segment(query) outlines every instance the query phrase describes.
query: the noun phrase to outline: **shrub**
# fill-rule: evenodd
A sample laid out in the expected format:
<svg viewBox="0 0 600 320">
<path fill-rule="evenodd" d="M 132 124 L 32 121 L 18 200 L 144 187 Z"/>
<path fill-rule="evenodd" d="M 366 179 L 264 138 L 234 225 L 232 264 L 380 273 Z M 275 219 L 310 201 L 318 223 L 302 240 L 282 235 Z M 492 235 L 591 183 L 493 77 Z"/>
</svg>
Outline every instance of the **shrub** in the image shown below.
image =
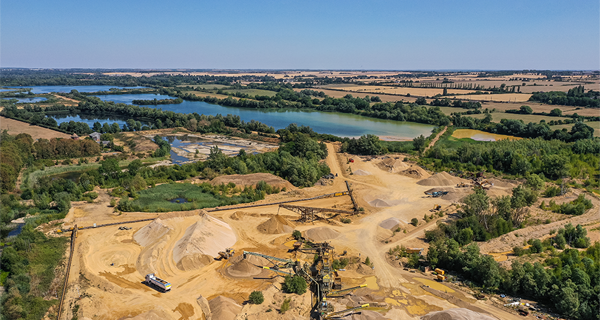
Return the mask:
<svg viewBox="0 0 600 320">
<path fill-rule="evenodd" d="M 264 301 L 264 296 L 262 292 L 260 291 L 254 291 L 250 294 L 249 299 L 249 301 L 254 304 L 259 305 L 257 304 L 262 304 Z"/>
<path fill-rule="evenodd" d="M 285 292 L 290 293 L 295 293 L 300 295 L 305 293 L 307 290 L 307 286 L 308 286 L 304 278 L 301 277 L 297 275 L 292 276 L 294 277 L 288 275 L 285 278 L 282 288 Z"/>
<path fill-rule="evenodd" d="M 418 219 L 416 218 L 412 218 L 411 220 L 411 224 L 416 227 L 418 224 Z"/>
<path fill-rule="evenodd" d="M 291 299 L 287 298 L 289 299 L 285 299 L 280 308 L 280 311 L 282 314 L 289 310 L 290 306 Z"/>
<path fill-rule="evenodd" d="M 351 223 L 351 219 L 347 218 L 342 218 L 340 221 L 343 223 L 347 224 Z"/>
<path fill-rule="evenodd" d="M 294 230 L 292 234 L 293 237 L 297 240 L 298 240 L 302 239 L 302 235 L 300 231 L 296 230 Z"/>
</svg>

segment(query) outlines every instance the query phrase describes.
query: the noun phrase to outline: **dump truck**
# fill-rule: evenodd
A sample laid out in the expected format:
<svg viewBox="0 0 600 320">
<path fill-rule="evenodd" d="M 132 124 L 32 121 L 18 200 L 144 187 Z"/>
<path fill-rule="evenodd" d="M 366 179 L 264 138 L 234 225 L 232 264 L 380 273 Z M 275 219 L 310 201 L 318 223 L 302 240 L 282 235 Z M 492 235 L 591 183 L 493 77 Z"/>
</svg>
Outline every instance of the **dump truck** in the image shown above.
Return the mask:
<svg viewBox="0 0 600 320">
<path fill-rule="evenodd" d="M 422 254 L 423 248 L 407 248 L 406 251 L 408 254 L 419 253 L 417 254 Z"/>
<path fill-rule="evenodd" d="M 433 270 L 435 271 L 435 272 L 440 275 L 444 275 L 445 273 L 445 271 L 441 269 L 437 268 Z"/>
<path fill-rule="evenodd" d="M 171 289 L 171 283 L 170 283 L 165 280 L 156 277 L 154 273 L 152 273 L 146 275 L 145 280 L 146 284 L 150 286 L 154 286 L 158 288 L 160 290 L 164 292 L 170 291 Z"/>
<path fill-rule="evenodd" d="M 226 248 L 226 249 L 227 250 L 218 252 L 218 253 L 221 258 L 222 259 L 226 259 L 231 258 L 234 254 L 235 253 L 234 249 L 230 248 Z"/>
</svg>

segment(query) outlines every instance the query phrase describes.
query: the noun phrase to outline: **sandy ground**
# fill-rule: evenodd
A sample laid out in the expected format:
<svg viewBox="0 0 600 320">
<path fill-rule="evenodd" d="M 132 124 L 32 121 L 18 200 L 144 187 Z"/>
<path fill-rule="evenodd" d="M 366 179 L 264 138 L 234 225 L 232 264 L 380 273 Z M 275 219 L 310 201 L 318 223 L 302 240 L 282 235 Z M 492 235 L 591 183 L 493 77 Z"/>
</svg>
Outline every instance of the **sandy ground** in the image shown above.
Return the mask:
<svg viewBox="0 0 600 320">
<path fill-rule="evenodd" d="M 46 139 L 57 138 L 70 138 L 70 135 L 57 131 L 33 125 L 23 122 L 4 117 L 0 117 L 0 131 L 7 130 L 10 134 L 14 134 L 25 133 L 30 134 L 34 140 L 42 138 Z"/>
<path fill-rule="evenodd" d="M 436 218 L 427 223 L 422 219 L 438 203 L 447 214 L 454 210 L 453 200 L 426 197 L 423 192 L 434 187 L 446 188 L 459 195 L 467 195 L 468 191 L 459 190 L 451 185 L 431 186 L 436 181 L 455 181 L 435 175 L 428 179 L 428 185 L 417 184 L 419 179 L 392 172 L 382 162 L 389 158 L 354 157 L 355 163 L 347 163 L 348 155 L 338 153 L 339 144 L 328 144 L 329 155 L 326 161 L 337 178 L 326 184 L 308 188 L 291 190 L 270 196 L 258 203 L 265 203 L 309 197 L 346 190 L 345 180 L 351 184 L 359 206 L 365 209 L 363 214 L 348 216 L 352 223 L 342 224 L 338 218 L 310 223 L 300 223 L 298 214 L 275 205 L 262 207 L 226 210 L 208 213 L 221 228 L 230 228 L 235 235 L 234 257 L 228 260 L 216 260 L 215 253 L 230 245 L 217 241 L 211 242 L 209 258 L 182 269 L 176 262 L 174 252 L 180 257 L 182 246 L 177 246 L 193 232 L 187 230 L 202 219 L 201 210 L 167 214 L 145 213 L 115 213 L 107 204 L 110 198 L 103 190 L 95 204 L 75 203 L 64 223 L 85 226 L 100 223 L 159 217 L 167 232 L 160 231 L 154 244 L 145 239 L 142 247 L 133 236 L 141 229 L 147 230 L 150 222 L 129 223 L 130 230 L 119 230 L 118 226 L 81 230 L 78 237 L 66 305 L 80 304 L 79 317 L 94 319 L 203 319 L 203 310 L 208 305 L 222 313 L 237 314 L 237 319 L 307 319 L 310 308 L 310 295 L 297 296 L 281 293 L 281 277 L 260 269 L 269 262 L 258 259 L 242 259 L 241 252 L 247 250 L 284 258 L 295 258 L 309 262 L 313 255 L 301 254 L 295 256 L 290 250 L 294 242 L 289 231 L 291 227 L 307 235 L 327 238 L 335 248 L 336 256 L 347 250 L 347 258 L 363 261 L 368 256 L 374 266 L 373 270 L 360 263 L 353 263 L 340 273 L 344 287 L 367 284 L 366 288 L 356 290 L 353 295 L 333 300 L 338 311 L 362 303 L 372 303 L 374 307 L 361 315 L 369 319 L 380 317 L 392 319 L 417 319 L 427 313 L 455 308 L 465 308 L 498 319 L 520 319 L 507 309 L 497 307 L 490 302 L 477 301 L 470 290 L 450 284 L 435 283 L 431 274 L 413 273 L 403 270 L 397 261 L 390 261 L 386 253 L 390 248 L 400 245 L 425 248 L 424 231 L 434 229 L 437 221 L 448 219 L 447 215 Z M 353 207 L 348 196 L 293 203 L 297 205 L 347 210 Z M 153 272 L 173 285 L 171 292 L 161 293 L 142 283 L 147 272 Z M 258 306 L 247 304 L 248 294 L 254 290 L 263 290 L 266 302 Z M 282 315 L 276 311 L 286 297 L 292 299 L 290 311 Z M 405 231 L 395 234 L 379 225 L 388 226 L 392 221 Z M 411 163 L 401 164 L 403 157 L 398 157 L 392 165 L 410 168 Z M 507 194 L 511 187 L 499 188 L 495 194 Z M 415 227 L 409 224 L 411 218 L 419 218 L 419 225 Z M 61 319 L 72 319 L 71 307 Z M 350 172 L 364 172 L 359 175 Z M 420 179 L 430 176 L 426 173 Z"/>
</svg>

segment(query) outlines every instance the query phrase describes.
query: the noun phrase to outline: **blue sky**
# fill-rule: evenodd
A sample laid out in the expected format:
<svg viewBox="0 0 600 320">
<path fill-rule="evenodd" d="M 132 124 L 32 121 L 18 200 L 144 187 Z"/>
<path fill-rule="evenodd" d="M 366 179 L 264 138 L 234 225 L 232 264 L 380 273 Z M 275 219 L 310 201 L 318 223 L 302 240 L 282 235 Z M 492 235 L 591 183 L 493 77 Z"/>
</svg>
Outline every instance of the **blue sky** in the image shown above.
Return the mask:
<svg viewBox="0 0 600 320">
<path fill-rule="evenodd" d="M 265 1 L 168 1 L 138 0 L 68 1 L 64 0 L 42 1 L 3 0 L 0 9 L 0 67 L 82 68 L 205 68 L 228 69 L 385 69 L 389 70 L 460 69 L 600 69 L 600 6 L 598 0 L 559 1 L 548 0 L 462 1 L 431 0 L 395 1 L 374 0 L 370 1 L 285 0 Z"/>
</svg>

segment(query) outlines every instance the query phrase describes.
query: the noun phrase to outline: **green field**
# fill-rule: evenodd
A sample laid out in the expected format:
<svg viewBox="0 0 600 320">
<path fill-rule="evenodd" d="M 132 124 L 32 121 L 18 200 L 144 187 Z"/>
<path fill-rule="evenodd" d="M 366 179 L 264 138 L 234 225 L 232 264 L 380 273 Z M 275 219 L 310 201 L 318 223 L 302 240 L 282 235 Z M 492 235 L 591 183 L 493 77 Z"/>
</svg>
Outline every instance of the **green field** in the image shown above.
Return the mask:
<svg viewBox="0 0 600 320">
<path fill-rule="evenodd" d="M 220 89 L 224 87 L 228 87 L 226 85 L 216 84 L 212 84 L 208 83 L 210 84 L 191 85 L 179 85 L 176 87 L 191 87 L 195 89 L 197 88 L 212 89 Z"/>
<path fill-rule="evenodd" d="M 237 90 L 225 90 L 226 92 L 235 93 L 242 93 L 247 94 L 253 97 L 257 95 L 262 96 L 267 96 L 272 97 L 276 95 L 276 92 L 267 90 L 257 89 L 239 89 Z"/>
<path fill-rule="evenodd" d="M 518 120 L 522 120 L 526 123 L 533 122 L 538 124 L 541 120 L 545 120 L 546 122 L 561 120 L 570 119 L 565 117 L 559 117 L 536 115 L 531 115 L 508 113 L 492 113 L 492 121 L 499 123 L 503 119 Z M 485 114 L 481 114 L 467 115 L 464 116 L 469 116 L 480 119 L 484 118 Z"/>
<path fill-rule="evenodd" d="M 594 137 L 600 137 L 600 121 L 589 121 L 591 122 L 586 122 L 584 123 L 593 128 L 594 128 Z M 551 126 L 549 127 L 553 130 L 561 130 L 565 128 L 570 131 L 572 127 L 575 124 L 563 124 L 561 125 L 557 125 Z"/>
<path fill-rule="evenodd" d="M 172 184 L 164 184 L 141 191 L 138 198 L 130 202 L 130 210 L 123 210 L 127 211 L 163 212 L 174 211 L 182 211 L 222 206 L 248 202 L 253 201 L 243 196 L 233 196 L 229 197 L 222 195 L 214 191 L 215 189 L 209 185 L 195 185 L 187 183 L 174 183 Z M 179 202 L 174 199 L 181 199 Z"/>
</svg>

